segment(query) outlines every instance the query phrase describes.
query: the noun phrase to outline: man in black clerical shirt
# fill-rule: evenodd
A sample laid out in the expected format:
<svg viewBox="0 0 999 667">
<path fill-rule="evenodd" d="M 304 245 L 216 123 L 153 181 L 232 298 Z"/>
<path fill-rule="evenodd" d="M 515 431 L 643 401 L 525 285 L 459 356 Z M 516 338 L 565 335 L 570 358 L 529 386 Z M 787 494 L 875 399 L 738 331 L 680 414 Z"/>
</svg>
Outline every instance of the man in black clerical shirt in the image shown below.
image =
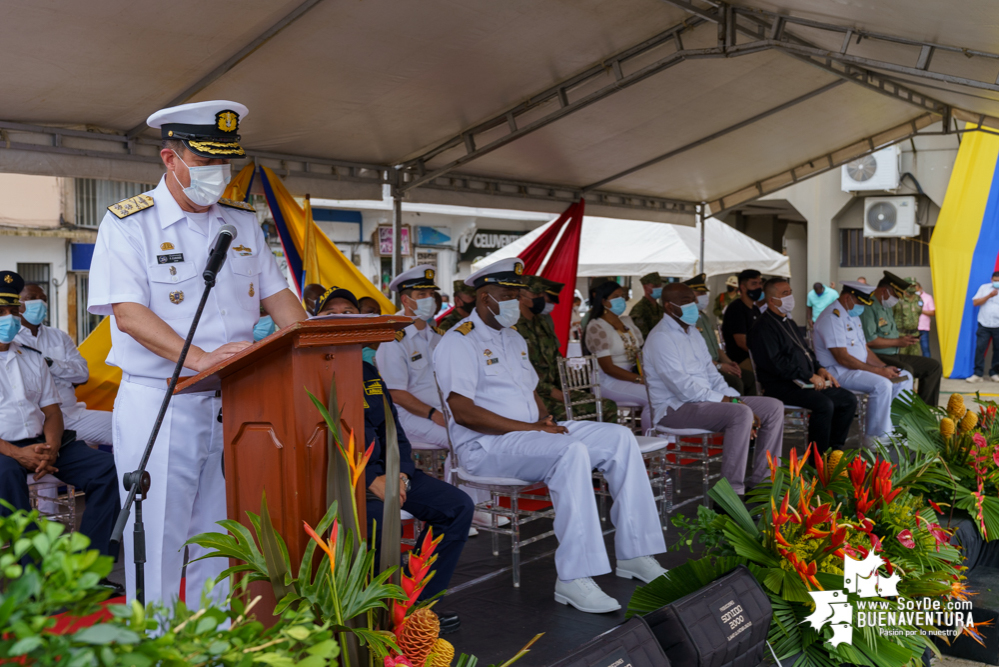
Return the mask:
<svg viewBox="0 0 999 667">
<path fill-rule="evenodd" d="M 757 377 L 765 395 L 781 400 L 786 404 L 810 409 L 809 440 L 815 442 L 820 452 L 830 448 L 841 448 L 846 440 L 851 423 L 856 412 L 857 400 L 853 393 L 840 387 L 835 378 L 818 363 L 814 352 L 807 344 L 790 315 L 795 304 L 790 284 L 784 278 L 771 278 L 764 286 L 767 309 L 751 328 L 747 337 L 748 346 L 756 366 Z M 795 381 L 814 386 L 814 388 L 801 387 Z"/>
</svg>

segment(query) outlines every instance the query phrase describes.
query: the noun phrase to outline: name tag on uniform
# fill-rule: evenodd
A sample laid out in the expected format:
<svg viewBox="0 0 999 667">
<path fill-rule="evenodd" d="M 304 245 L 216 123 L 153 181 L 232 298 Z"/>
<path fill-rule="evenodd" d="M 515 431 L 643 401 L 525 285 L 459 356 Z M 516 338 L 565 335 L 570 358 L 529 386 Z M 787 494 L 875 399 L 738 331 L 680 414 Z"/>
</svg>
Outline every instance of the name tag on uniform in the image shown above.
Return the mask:
<svg viewBox="0 0 999 667">
<path fill-rule="evenodd" d="M 414 362 L 419 360 L 423 358 L 421 353 L 417 353 L 411 357 L 411 361 Z"/>
<path fill-rule="evenodd" d="M 184 262 L 184 257 L 183 253 L 175 253 L 173 254 L 157 255 L 157 260 L 158 264 L 163 264 L 180 263 Z"/>
<path fill-rule="evenodd" d="M 486 364 L 487 366 L 497 364 L 501 361 L 497 358 L 488 358 L 490 359 L 486 359 Z"/>
</svg>

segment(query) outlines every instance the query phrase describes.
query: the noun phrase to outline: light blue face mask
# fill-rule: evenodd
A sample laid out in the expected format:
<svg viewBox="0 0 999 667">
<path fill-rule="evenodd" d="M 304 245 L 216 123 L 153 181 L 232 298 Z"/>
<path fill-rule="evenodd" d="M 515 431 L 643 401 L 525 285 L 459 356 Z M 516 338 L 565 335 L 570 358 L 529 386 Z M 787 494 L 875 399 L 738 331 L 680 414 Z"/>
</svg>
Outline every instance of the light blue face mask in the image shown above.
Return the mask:
<svg viewBox="0 0 999 667">
<path fill-rule="evenodd" d="M 271 334 L 276 330 L 276 326 L 271 316 L 265 314 L 254 327 L 254 342 L 261 340 Z"/>
<path fill-rule="evenodd" d="M 992 287 L 996 289 L 999 289 L 999 281 L 994 281 L 996 280 L 992 281 Z"/>
<path fill-rule="evenodd" d="M 609 311 L 618 316 L 622 315 L 626 308 L 627 304 L 626 300 L 622 297 L 617 297 L 610 300 L 610 306 Z"/>
<path fill-rule="evenodd" d="M 853 317 L 860 317 L 866 307 L 862 304 L 857 303 L 847 313 Z"/>
<path fill-rule="evenodd" d="M 673 305 L 681 309 L 680 321 L 688 325 L 695 325 L 699 318 L 699 310 L 697 302 L 694 302 L 681 305 L 673 303 Z"/>
<path fill-rule="evenodd" d="M 376 355 L 377 350 L 373 348 L 369 347 L 363 347 L 362 350 L 362 360 L 372 365 L 375 365 L 375 361 Z"/>
<path fill-rule="evenodd" d="M 436 300 L 432 297 L 426 297 L 419 299 L 414 299 L 416 306 L 414 315 L 417 319 L 428 320 L 433 317 L 436 311 Z"/>
<path fill-rule="evenodd" d="M 12 315 L 0 316 L 0 343 L 4 344 L 8 344 L 12 342 L 20 329 L 21 325 L 20 317 Z"/>
<path fill-rule="evenodd" d="M 501 327 L 508 328 L 514 326 L 519 320 L 521 315 L 520 310 L 520 303 L 519 299 L 514 299 L 503 301 L 499 301 L 490 295 L 491 299 L 499 305 L 499 313 L 493 313 L 497 322 Z"/>
<path fill-rule="evenodd" d="M 657 301 L 661 299 L 663 289 L 660 285 L 660 287 L 654 287 L 651 293 L 651 297 Z"/>
<path fill-rule="evenodd" d="M 38 325 L 43 322 L 47 314 L 47 306 L 46 302 L 40 299 L 24 301 L 25 311 L 22 315 L 26 321 L 33 325 Z"/>
</svg>

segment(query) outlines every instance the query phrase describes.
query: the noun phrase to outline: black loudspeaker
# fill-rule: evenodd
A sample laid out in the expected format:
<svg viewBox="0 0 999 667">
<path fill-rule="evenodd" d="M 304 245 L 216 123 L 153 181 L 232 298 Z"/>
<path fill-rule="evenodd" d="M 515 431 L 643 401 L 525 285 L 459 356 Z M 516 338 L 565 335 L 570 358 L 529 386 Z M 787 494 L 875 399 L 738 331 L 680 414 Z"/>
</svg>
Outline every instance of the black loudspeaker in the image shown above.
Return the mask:
<svg viewBox="0 0 999 667">
<path fill-rule="evenodd" d="M 772 608 L 768 596 L 748 569 L 741 565 L 734 570 L 701 589 L 643 617 L 673 665 L 686 667 L 756 667 L 763 659 L 772 613 Z"/>
<path fill-rule="evenodd" d="M 670 667 L 671 663 L 647 624 L 641 617 L 635 617 L 595 638 L 571 654 L 554 663 L 549 667 Z"/>
</svg>

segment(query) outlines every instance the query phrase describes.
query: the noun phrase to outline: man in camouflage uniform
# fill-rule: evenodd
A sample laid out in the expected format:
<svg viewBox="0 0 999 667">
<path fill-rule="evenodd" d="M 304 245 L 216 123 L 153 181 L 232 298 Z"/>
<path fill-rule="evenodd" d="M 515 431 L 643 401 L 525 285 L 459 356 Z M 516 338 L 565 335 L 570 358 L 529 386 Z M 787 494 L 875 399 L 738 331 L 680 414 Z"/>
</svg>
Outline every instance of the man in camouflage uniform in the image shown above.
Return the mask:
<svg viewBox="0 0 999 667">
<path fill-rule="evenodd" d="M 738 284 L 738 277 L 734 275 L 727 277 L 726 284 L 726 291 L 718 296 L 714 301 L 713 313 L 720 324 L 722 321 L 725 308 L 733 301 L 739 298 Z"/>
<path fill-rule="evenodd" d="M 920 335 L 918 328 L 919 320 L 922 313 L 923 301 L 916 292 L 916 283 L 915 278 L 906 278 L 910 284 L 906 289 L 893 309 L 893 313 L 898 331 L 901 336 L 911 336 L 918 339 Z M 922 351 L 919 343 L 899 348 L 899 354 L 922 356 Z"/>
<path fill-rule="evenodd" d="M 649 333 L 662 319 L 665 312 L 660 302 L 663 285 L 663 280 L 658 272 L 653 272 L 639 278 L 644 290 L 644 295 L 640 301 L 631 308 L 630 316 L 645 338 Z"/>
<path fill-rule="evenodd" d="M 454 308 L 439 322 L 438 326 L 442 331 L 446 331 L 463 319 L 469 316 L 474 308 L 475 300 L 475 290 L 465 284 L 463 279 L 453 281 L 453 296 Z"/>
<path fill-rule="evenodd" d="M 526 341 L 530 360 L 538 376 L 537 394 L 541 397 L 549 413 L 558 421 L 566 420 L 565 405 L 557 363 L 562 356 L 551 316 L 545 312 L 546 306 L 552 302 L 552 293 L 560 293 L 563 285 L 537 276 L 526 277 L 526 286 L 521 292 L 520 306 L 521 317 L 514 328 Z M 573 419 L 594 419 L 594 402 L 574 407 Z M 605 399 L 602 404 L 603 421 L 617 423 L 617 405 Z M 572 394 L 573 401 L 590 398 L 584 391 L 577 391 Z"/>
</svg>

